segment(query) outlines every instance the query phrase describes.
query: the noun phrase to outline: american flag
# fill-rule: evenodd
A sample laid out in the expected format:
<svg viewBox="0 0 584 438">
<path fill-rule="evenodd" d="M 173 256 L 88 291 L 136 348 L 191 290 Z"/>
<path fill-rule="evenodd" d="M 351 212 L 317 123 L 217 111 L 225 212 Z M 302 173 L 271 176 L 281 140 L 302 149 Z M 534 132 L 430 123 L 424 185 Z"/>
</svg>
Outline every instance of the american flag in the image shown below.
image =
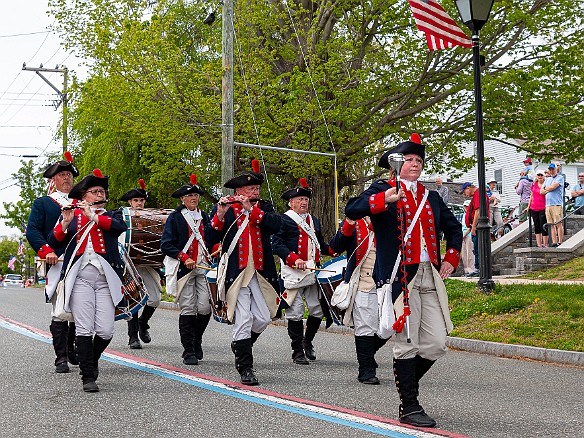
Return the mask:
<svg viewBox="0 0 584 438">
<path fill-rule="evenodd" d="M 56 185 L 54 179 L 55 178 L 52 178 L 48 180 L 47 189 L 47 195 L 49 195 L 55 191 L 56 191 Z"/>
<path fill-rule="evenodd" d="M 9 260 L 8 263 L 8 268 L 13 271 L 14 271 L 14 265 L 17 259 L 16 258 L 16 257 L 11 255 Z"/>
<path fill-rule="evenodd" d="M 24 221 L 21 220 L 20 223 L 21 221 L 21 225 L 24 233 L 26 234 L 27 230 L 27 226 L 24 222 Z"/>
<path fill-rule="evenodd" d="M 408 0 L 411 7 L 417 28 L 425 33 L 428 46 L 430 51 L 460 46 L 470 48 L 472 47 L 472 42 L 447 13 L 435 0 Z"/>
<path fill-rule="evenodd" d="M 25 246 L 22 240 L 20 240 L 19 247 L 18 246 L 17 256 L 23 255 L 25 250 Z"/>
</svg>

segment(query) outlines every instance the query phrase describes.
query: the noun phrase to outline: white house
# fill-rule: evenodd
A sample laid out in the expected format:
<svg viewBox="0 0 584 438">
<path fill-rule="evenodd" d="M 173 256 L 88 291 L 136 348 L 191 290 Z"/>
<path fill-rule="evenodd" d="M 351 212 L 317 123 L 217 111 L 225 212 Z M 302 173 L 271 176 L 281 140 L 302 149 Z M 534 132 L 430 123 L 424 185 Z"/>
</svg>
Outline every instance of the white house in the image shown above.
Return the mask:
<svg viewBox="0 0 584 438">
<path fill-rule="evenodd" d="M 487 181 L 496 180 L 498 184 L 498 188 L 501 195 L 502 205 L 514 207 L 518 204 L 519 198 L 515 191 L 515 187 L 520 177 L 520 173 L 524 168 L 523 160 L 527 157 L 526 153 L 507 143 L 520 144 L 514 140 L 507 140 L 503 142 L 495 140 L 485 140 L 484 146 L 485 152 L 485 175 Z M 584 161 L 572 163 L 566 163 L 562 160 L 552 160 L 562 164 L 561 172 L 565 174 L 567 182 L 572 186 L 578 182 L 577 174 L 584 171 Z M 462 183 L 468 181 L 478 185 L 478 173 L 477 166 L 452 181 Z M 464 156 L 471 156 L 476 155 L 476 141 L 462 145 L 461 151 Z M 534 170 L 546 170 L 550 162 L 541 162 L 532 157 Z"/>
</svg>

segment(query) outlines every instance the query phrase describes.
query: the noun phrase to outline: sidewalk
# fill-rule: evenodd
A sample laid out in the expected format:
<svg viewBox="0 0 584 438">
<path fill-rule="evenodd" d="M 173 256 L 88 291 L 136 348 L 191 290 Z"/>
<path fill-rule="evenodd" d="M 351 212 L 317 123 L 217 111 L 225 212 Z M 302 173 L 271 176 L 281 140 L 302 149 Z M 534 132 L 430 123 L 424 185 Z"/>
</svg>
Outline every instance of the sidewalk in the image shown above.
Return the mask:
<svg viewBox="0 0 584 438">
<path fill-rule="evenodd" d="M 528 279 L 509 276 L 493 276 L 492 278 L 495 283 L 500 284 L 547 284 L 570 285 L 584 285 L 584 280 L 558 280 L 536 279 Z M 458 280 L 468 282 L 476 282 L 480 279 L 477 277 L 449 277 L 453 280 Z"/>
</svg>

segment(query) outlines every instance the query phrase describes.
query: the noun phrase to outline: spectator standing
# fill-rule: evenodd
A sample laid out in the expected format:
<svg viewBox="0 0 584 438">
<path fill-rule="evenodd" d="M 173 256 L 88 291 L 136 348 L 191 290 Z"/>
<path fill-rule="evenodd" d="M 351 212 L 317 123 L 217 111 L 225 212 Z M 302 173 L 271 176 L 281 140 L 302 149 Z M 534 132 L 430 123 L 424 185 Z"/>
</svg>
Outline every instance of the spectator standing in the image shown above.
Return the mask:
<svg viewBox="0 0 584 438">
<path fill-rule="evenodd" d="M 557 247 L 562 244 L 564 232 L 562 221 L 563 211 L 563 201 L 564 179 L 562 175 L 558 174 L 556 163 L 551 163 L 548 167 L 550 176 L 545 179 L 544 186 L 540 189 L 540 193 L 546 196 L 546 219 L 549 226 L 547 232 L 551 234 L 552 242 L 551 247 Z"/>
<path fill-rule="evenodd" d="M 528 178 L 524 170 L 523 171 L 519 180 L 516 186 L 516 192 L 520 197 L 518 210 L 519 214 L 519 222 L 521 223 L 527 220 L 528 216 L 528 207 L 531 195 L 531 189 L 533 184 Z M 542 175 L 543 178 L 543 172 Z"/>
<path fill-rule="evenodd" d="M 471 277 L 476 277 L 480 276 L 479 269 L 479 259 L 478 244 L 477 227 L 480 214 L 479 208 L 480 208 L 479 189 L 470 182 L 465 182 L 462 186 L 460 193 L 467 197 L 471 198 L 470 203 L 465 215 L 465 226 L 471 229 L 471 237 L 473 245 L 474 261 L 474 271 L 467 276 Z M 484 200 L 488 205 L 488 197 Z"/>
<path fill-rule="evenodd" d="M 536 242 L 538 247 L 548 247 L 548 233 L 546 227 L 543 226 L 546 222 L 545 206 L 546 208 L 545 195 L 541 194 L 540 191 L 543 186 L 545 181 L 544 172 L 542 171 L 537 171 L 536 180 L 531 186 L 530 190 L 531 194 L 529 200 L 526 210 L 529 210 L 529 212 L 534 224 L 534 233 L 536 237 Z"/>
<path fill-rule="evenodd" d="M 488 183 L 489 191 L 488 198 L 489 202 L 490 218 L 489 223 L 491 226 L 495 226 L 499 228 L 503 225 L 503 221 L 501 216 L 500 207 L 501 200 L 499 192 L 497 190 L 497 181 L 492 180 Z"/>
<path fill-rule="evenodd" d="M 532 163 L 532 159 L 530 157 L 526 157 L 526 158 L 523 162 L 524 166 L 525 166 L 523 171 L 527 177 L 530 181 L 534 181 L 534 176 L 535 174 Z"/>
<path fill-rule="evenodd" d="M 571 193 L 571 197 L 575 199 L 575 214 L 580 215 L 584 215 L 584 173 L 579 171 L 578 177 L 578 181 L 573 187 Z"/>
<path fill-rule="evenodd" d="M 466 221 L 463 219 L 462 229 L 463 237 L 461 253 L 461 258 L 463 265 L 465 276 L 470 276 L 475 270 L 474 265 L 473 242 L 471 232 L 471 227 L 466 226 Z M 471 200 L 466 200 L 463 204 L 465 211 L 465 217 L 467 212 L 470 207 Z"/>
<path fill-rule="evenodd" d="M 449 191 L 448 187 L 444 186 L 443 183 L 442 179 L 438 177 L 435 181 L 436 185 L 436 190 L 446 205 L 447 204 L 449 203 Z"/>
</svg>

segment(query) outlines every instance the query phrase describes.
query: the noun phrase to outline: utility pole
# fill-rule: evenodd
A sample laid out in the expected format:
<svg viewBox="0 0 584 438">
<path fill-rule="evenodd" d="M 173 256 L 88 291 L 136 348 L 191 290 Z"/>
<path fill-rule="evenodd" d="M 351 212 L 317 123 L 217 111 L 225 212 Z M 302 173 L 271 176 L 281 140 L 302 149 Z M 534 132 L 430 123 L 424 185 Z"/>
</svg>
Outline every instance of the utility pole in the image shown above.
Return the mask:
<svg viewBox="0 0 584 438">
<path fill-rule="evenodd" d="M 222 19 L 222 126 L 222 151 L 221 166 L 222 184 L 233 177 L 234 173 L 234 144 L 233 85 L 233 43 L 234 37 L 233 22 L 234 0 L 224 0 L 223 4 Z M 232 190 L 223 188 L 224 194 L 231 194 Z"/>
<path fill-rule="evenodd" d="M 63 153 L 67 151 L 68 147 L 68 97 L 67 93 L 68 87 L 68 69 L 64 66 L 61 68 L 57 67 L 53 69 L 43 67 L 42 64 L 38 67 L 27 67 L 25 62 L 23 65 L 22 70 L 33 71 L 45 81 L 59 96 L 60 100 L 56 107 L 57 108 L 62 102 L 63 104 L 62 139 L 63 149 Z M 44 72 L 63 73 L 63 91 L 60 90 L 55 86 L 42 74 Z"/>
</svg>

